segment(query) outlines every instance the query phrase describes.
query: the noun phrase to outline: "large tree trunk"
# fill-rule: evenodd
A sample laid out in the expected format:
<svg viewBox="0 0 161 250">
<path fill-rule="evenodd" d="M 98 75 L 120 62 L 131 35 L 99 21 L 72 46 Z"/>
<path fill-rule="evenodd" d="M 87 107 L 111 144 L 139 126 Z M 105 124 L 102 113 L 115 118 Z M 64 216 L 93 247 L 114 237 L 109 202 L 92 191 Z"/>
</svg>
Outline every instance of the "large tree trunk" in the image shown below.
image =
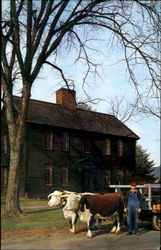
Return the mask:
<svg viewBox="0 0 161 250">
<path fill-rule="evenodd" d="M 5 92 L 6 112 L 10 143 L 10 158 L 9 175 L 7 189 L 6 197 L 6 201 L 5 214 L 9 216 L 18 216 L 22 213 L 21 212 L 19 204 L 19 183 L 21 159 L 21 153 L 23 145 L 25 133 L 25 129 L 27 114 L 30 95 L 31 86 L 30 82 L 25 80 L 23 83 L 23 92 L 20 110 L 19 109 L 18 117 L 14 118 L 14 106 L 11 97 L 9 93 Z"/>
<path fill-rule="evenodd" d="M 19 178 L 20 160 L 20 148 L 15 147 L 15 149 L 12 149 L 10 152 L 10 165 L 8 183 L 6 197 L 6 203 L 5 214 L 11 216 L 17 216 L 21 214 L 21 212 L 19 204 Z"/>
</svg>

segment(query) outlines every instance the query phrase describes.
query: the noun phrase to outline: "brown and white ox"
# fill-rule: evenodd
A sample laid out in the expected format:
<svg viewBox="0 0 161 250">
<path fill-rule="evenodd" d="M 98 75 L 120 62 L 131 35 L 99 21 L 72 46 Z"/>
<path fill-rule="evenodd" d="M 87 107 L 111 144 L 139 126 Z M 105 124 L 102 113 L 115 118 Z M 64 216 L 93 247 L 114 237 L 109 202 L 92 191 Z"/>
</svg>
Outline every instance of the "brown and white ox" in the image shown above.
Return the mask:
<svg viewBox="0 0 161 250">
<path fill-rule="evenodd" d="M 91 195 L 85 194 L 72 194 L 68 195 L 67 201 L 65 207 L 64 206 L 64 211 L 72 211 L 78 213 L 81 221 L 81 215 L 82 211 L 83 213 L 87 210 L 88 212 L 86 216 L 87 226 L 87 237 L 92 237 L 92 226 L 95 219 L 109 219 L 109 217 L 113 217 L 115 222 L 113 227 L 111 231 L 111 233 L 118 233 L 123 220 L 124 204 L 123 197 L 121 193 L 110 193 L 106 194 L 95 194 Z"/>
<path fill-rule="evenodd" d="M 78 193 L 73 192 L 69 191 L 57 191 L 57 190 L 52 193 L 48 195 L 48 199 L 50 199 L 48 203 L 48 204 L 51 208 L 52 206 L 57 207 L 61 207 L 63 211 L 64 217 L 65 219 L 69 221 L 71 229 L 69 230 L 73 233 L 75 233 L 75 225 L 77 221 L 78 217 L 79 216 L 81 221 L 87 223 L 90 212 L 90 211 L 86 209 L 86 210 L 79 213 L 79 215 L 77 210 L 69 210 L 65 209 L 66 201 L 67 203 L 67 198 L 70 196 L 70 203 L 71 201 L 71 197 L 70 195 L 74 195 L 74 200 L 76 203 L 80 201 L 80 199 Z M 90 195 L 94 195 L 92 193 L 88 193 Z M 86 193 L 84 193 L 84 194 L 88 194 Z"/>
</svg>

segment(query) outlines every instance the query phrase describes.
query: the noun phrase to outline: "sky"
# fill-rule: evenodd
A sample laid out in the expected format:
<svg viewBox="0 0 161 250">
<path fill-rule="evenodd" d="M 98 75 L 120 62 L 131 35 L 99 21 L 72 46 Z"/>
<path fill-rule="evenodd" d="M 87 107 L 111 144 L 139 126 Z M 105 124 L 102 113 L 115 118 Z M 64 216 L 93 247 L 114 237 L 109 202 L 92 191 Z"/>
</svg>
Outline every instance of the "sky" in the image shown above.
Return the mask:
<svg viewBox="0 0 161 250">
<path fill-rule="evenodd" d="M 133 85 L 129 83 L 127 79 L 120 69 L 120 65 L 118 66 L 107 69 L 102 75 L 102 79 L 98 79 L 95 83 L 92 78 L 88 80 L 88 84 L 84 86 L 86 92 L 91 99 L 99 98 L 107 100 L 108 97 L 113 98 L 116 96 L 123 96 L 128 97 L 127 99 L 128 101 L 132 100 L 133 96 Z M 133 118 L 124 124 L 140 137 L 138 141 L 142 148 L 147 150 L 147 153 L 150 154 L 150 160 L 153 160 L 155 164 L 154 167 L 160 166 L 160 124 L 159 119 L 152 117 L 146 117 L 145 115 L 141 115 Z M 56 103 L 55 96 L 55 92 L 62 87 L 64 87 L 64 83 L 60 83 L 60 80 L 56 73 L 52 69 L 48 67 L 44 68 L 44 69 L 34 83 L 32 88 L 31 97 L 33 99 Z M 65 63 L 64 67 L 69 74 L 75 81 L 76 98 L 78 102 L 88 99 L 83 90 L 82 85 L 82 77 L 81 68 L 78 67 L 72 74 Z M 107 101 L 102 101 L 97 104 L 92 105 L 93 110 L 104 113 L 109 113 L 109 107 Z M 13 94 L 19 94 L 19 88 L 18 85 Z"/>
<path fill-rule="evenodd" d="M 104 101 L 100 101 L 97 105 L 92 105 L 92 108 L 98 112 L 109 113 L 109 106 L 106 99 L 113 99 L 124 96 L 124 105 L 126 109 L 129 104 L 127 103 L 133 102 L 135 96 L 134 93 L 135 89 L 133 83 L 129 81 L 128 75 L 126 71 L 126 66 L 124 61 L 120 61 L 120 63 L 115 63 L 123 58 L 122 49 L 120 44 L 114 40 L 110 43 L 110 32 L 103 33 L 97 29 L 93 32 L 89 28 L 88 32 L 93 40 L 89 40 L 86 44 L 90 57 L 91 61 L 100 64 L 97 69 L 99 70 L 99 75 L 89 75 L 84 86 L 84 92 L 83 89 L 83 82 L 82 80 L 85 74 L 85 64 L 83 59 L 75 65 L 74 60 L 79 51 L 73 50 L 69 51 L 68 47 L 62 46 L 61 51 L 57 60 L 57 65 L 63 69 L 65 76 L 74 80 L 77 102 L 95 98 L 104 99 Z M 125 124 L 127 126 L 141 138 L 137 141 L 150 155 L 150 160 L 154 160 L 156 166 L 160 165 L 160 120 L 152 116 L 147 117 L 144 115 L 139 115 L 134 117 Z M 57 90 L 65 85 L 61 80 L 58 73 L 45 64 L 33 85 L 30 98 L 55 103 L 55 93 Z M 144 66 L 140 64 L 135 72 L 142 84 L 147 77 Z M 14 94 L 19 96 L 21 87 L 18 82 L 14 89 Z M 146 90 L 141 83 L 141 89 Z M 97 49 L 95 50 L 90 50 L 89 47 Z M 83 36 L 83 30 L 79 33 Z M 53 53 L 53 61 L 55 59 Z M 91 70 L 95 70 L 91 66 Z"/>
</svg>

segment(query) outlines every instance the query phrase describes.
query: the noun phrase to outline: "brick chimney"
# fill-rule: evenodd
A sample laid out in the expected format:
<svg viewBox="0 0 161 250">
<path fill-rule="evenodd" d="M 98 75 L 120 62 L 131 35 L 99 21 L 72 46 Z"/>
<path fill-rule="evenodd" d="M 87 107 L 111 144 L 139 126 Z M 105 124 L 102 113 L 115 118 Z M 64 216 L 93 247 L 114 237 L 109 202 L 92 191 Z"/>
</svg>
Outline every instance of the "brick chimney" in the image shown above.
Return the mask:
<svg viewBox="0 0 161 250">
<path fill-rule="evenodd" d="M 76 96 L 76 92 L 74 90 L 70 90 L 65 88 L 62 88 L 56 91 L 56 104 L 59 104 L 69 109 L 76 109 L 76 102 L 75 98 Z"/>
</svg>

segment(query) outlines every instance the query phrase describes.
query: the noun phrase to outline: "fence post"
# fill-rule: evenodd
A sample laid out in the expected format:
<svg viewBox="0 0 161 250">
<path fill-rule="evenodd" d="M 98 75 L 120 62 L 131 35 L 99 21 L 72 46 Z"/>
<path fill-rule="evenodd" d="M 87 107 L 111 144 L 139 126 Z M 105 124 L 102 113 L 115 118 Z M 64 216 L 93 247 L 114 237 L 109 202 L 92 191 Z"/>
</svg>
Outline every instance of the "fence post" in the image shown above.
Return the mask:
<svg viewBox="0 0 161 250">
<path fill-rule="evenodd" d="M 152 209 L 151 200 L 151 184 L 149 184 L 148 187 L 148 205 L 150 211 Z"/>
</svg>

